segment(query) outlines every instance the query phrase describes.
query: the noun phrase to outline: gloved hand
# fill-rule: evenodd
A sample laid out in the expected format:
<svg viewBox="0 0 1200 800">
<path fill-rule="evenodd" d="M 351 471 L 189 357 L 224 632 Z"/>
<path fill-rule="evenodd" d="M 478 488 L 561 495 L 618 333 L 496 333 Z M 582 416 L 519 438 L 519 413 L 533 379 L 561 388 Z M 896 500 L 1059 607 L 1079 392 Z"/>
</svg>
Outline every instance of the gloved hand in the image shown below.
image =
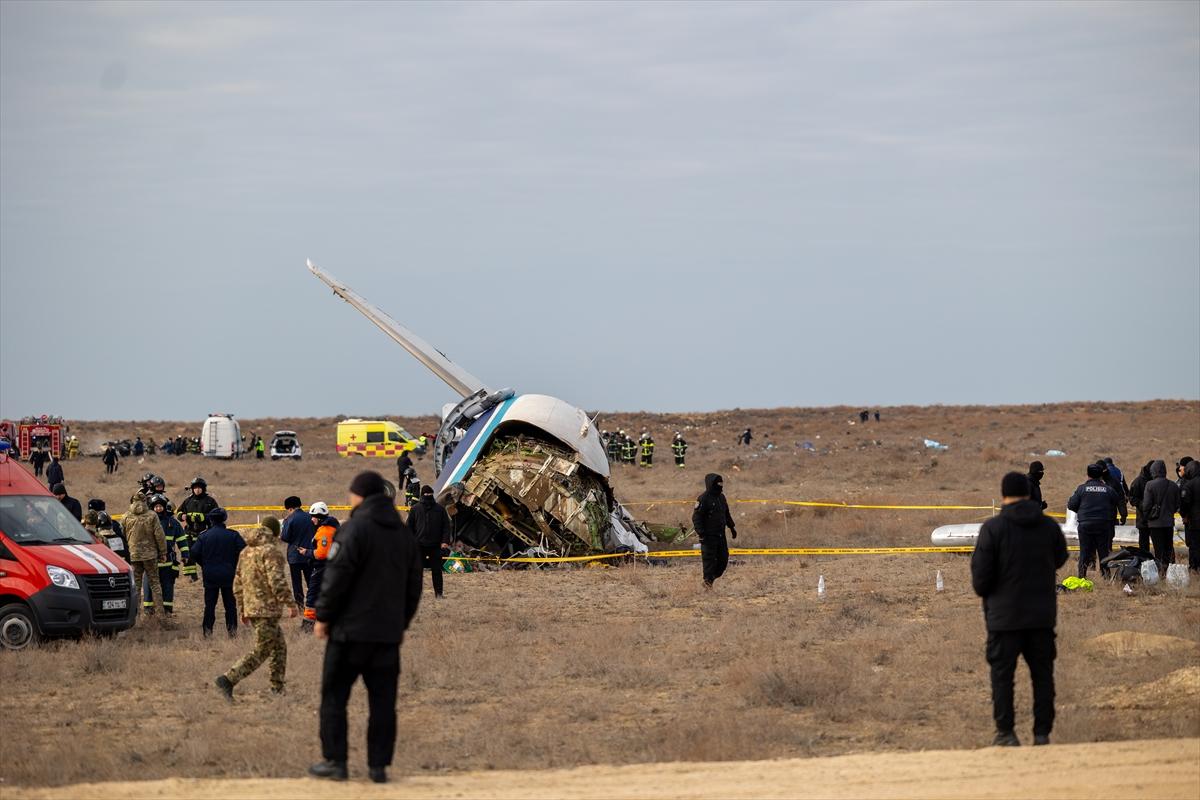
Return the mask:
<svg viewBox="0 0 1200 800">
<path fill-rule="evenodd" d="M 730 528 L 731 536 L 735 541 L 737 537 L 737 533 L 736 528 L 732 527 Z"/>
</svg>

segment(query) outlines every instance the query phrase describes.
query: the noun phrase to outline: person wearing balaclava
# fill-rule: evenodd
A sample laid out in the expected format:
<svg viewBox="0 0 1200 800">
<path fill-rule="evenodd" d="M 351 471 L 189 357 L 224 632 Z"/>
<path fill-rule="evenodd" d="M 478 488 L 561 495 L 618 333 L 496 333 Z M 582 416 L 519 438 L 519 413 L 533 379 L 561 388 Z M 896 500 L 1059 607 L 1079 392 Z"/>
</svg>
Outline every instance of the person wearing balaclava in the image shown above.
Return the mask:
<svg viewBox="0 0 1200 800">
<path fill-rule="evenodd" d="M 703 580 L 705 588 L 711 588 L 715 580 L 721 576 L 727 568 L 729 555 L 725 531 L 727 527 L 735 540 L 737 536 L 735 524 L 730 514 L 728 504 L 723 492 L 723 479 L 720 474 L 711 473 L 705 476 L 706 490 L 697 499 L 692 518 L 693 527 L 700 539 L 703 568 Z"/>
<path fill-rule="evenodd" d="M 1174 517 L 1180 506 L 1180 488 L 1175 482 L 1168 480 L 1164 460 L 1155 460 L 1150 467 L 1151 480 L 1147 482 L 1139 512 L 1139 517 L 1145 515 L 1149 535 L 1160 571 L 1165 570 L 1167 565 L 1174 563 Z"/>
<path fill-rule="evenodd" d="M 1038 461 L 1032 461 L 1029 466 L 1029 470 L 1027 476 L 1030 486 L 1030 492 L 1029 499 L 1040 504 L 1040 508 L 1044 510 L 1049 506 L 1043 500 L 1040 485 L 1042 479 L 1044 475 L 1044 466 L 1042 462 Z"/>
<path fill-rule="evenodd" d="M 1094 558 L 1098 560 L 1102 574 L 1108 574 L 1103 561 L 1108 555 L 1119 504 L 1119 497 L 1102 479 L 1102 468 L 1094 463 L 1087 466 L 1087 481 L 1079 486 L 1068 501 L 1068 510 L 1076 512 L 1080 552 L 1078 566 L 1078 577 L 1084 578 Z"/>
</svg>

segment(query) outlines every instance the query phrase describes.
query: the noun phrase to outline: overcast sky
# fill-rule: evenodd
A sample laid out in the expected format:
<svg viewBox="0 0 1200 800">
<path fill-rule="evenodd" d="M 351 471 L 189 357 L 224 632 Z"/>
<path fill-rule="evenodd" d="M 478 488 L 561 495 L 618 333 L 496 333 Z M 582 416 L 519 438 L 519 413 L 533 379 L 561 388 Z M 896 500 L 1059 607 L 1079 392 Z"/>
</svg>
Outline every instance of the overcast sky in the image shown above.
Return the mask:
<svg viewBox="0 0 1200 800">
<path fill-rule="evenodd" d="M 19 3 L 0 3 L 0 415 L 54 412 L 73 418 L 197 418 L 217 409 L 245 416 L 436 412 L 452 392 L 306 271 L 308 256 L 492 385 L 553 394 L 590 409 L 675 411 L 789 405 L 1034 402 L 1200 397 L 1200 3 L 521 3 L 489 4 Z"/>
</svg>

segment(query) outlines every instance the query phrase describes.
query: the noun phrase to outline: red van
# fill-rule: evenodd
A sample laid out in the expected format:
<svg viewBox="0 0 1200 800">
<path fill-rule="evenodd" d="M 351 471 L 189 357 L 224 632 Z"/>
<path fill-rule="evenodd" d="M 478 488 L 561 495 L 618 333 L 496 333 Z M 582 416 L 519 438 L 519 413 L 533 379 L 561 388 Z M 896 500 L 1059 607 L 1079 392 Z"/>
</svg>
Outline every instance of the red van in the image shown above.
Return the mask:
<svg viewBox="0 0 1200 800">
<path fill-rule="evenodd" d="M 10 456 L 6 443 L 0 443 L 0 647 L 19 651 L 42 637 L 81 634 L 85 632 L 114 633 L 134 626 L 137 610 L 130 565 L 106 546 L 99 544 L 47 489 L 41 482 Z"/>
</svg>

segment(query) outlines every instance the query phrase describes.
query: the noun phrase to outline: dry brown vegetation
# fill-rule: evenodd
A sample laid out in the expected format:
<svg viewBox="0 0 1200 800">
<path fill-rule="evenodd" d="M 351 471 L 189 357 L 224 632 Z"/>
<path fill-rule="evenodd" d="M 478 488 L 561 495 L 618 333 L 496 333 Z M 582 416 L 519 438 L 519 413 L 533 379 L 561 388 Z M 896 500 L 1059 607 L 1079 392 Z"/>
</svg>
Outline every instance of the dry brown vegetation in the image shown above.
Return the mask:
<svg viewBox="0 0 1200 800">
<path fill-rule="evenodd" d="M 990 741 L 990 707 L 982 619 L 963 555 L 737 559 L 711 594 L 699 590 L 698 563 L 492 572 L 447 577 L 447 601 L 423 605 L 405 646 L 397 769 L 404 772 L 573 766 L 584 764 L 756 759 L 866 751 L 977 747 Z M 1087 461 L 1109 454 L 1130 471 L 1148 458 L 1200 453 L 1200 406 L 1192 402 L 1069 407 L 885 409 L 883 422 L 849 426 L 852 409 L 759 411 L 687 416 L 605 415 L 604 427 L 652 428 L 661 448 L 654 470 L 617 469 L 619 495 L 637 501 L 694 497 L 704 471 L 723 470 L 732 497 L 989 504 L 1002 471 L 1026 465 L 1032 451 L 1059 446 L 1071 455 L 1047 461 L 1046 498 L 1061 506 Z M 210 684 L 251 642 L 199 638 L 200 597 L 195 585 L 180 583 L 180 629 L 166 632 L 142 626 L 113 640 L 56 643 L 23 653 L 0 653 L 0 779 L 9 784 L 52 785 L 95 780 L 181 776 L 291 776 L 317 756 L 316 717 L 321 645 L 289 625 L 289 691 L 273 697 L 261 672 L 239 687 L 235 705 L 222 703 Z M 1200 585 L 1184 594 L 1142 591 L 1128 598 L 1112 585 L 1060 599 L 1057 743 L 1200 735 Z M 313 455 L 299 464 L 161 457 L 126 466 L 113 482 L 96 459 L 65 464 L 72 494 L 117 499 L 143 470 L 160 472 L 174 488 L 201 471 L 223 503 L 279 502 L 286 494 L 337 501 L 360 462 L 319 455 L 318 429 L 288 419 L 277 424 L 300 430 Z M 741 545 L 926 544 L 932 526 L 971 518 L 973 512 L 829 511 L 748 504 L 737 506 Z M 689 467 L 675 470 L 665 447 L 672 431 L 691 424 Z M 352 702 L 352 759 L 360 765 L 366 713 L 360 690 Z M 645 505 L 644 516 L 663 523 L 685 519 L 689 506 Z M 1022 669 L 1018 679 L 1019 732 L 1030 729 L 1028 679 Z M 1193 645 L 1125 637 L 1096 638 L 1121 631 L 1176 637 Z M 759 435 L 754 448 L 735 448 L 733 438 L 747 424 Z M 933 458 L 919 444 L 924 435 L 952 446 Z M 814 456 L 792 445 L 807 440 L 830 451 Z M 814 588 L 824 574 L 830 593 L 819 602 Z M 947 591 L 934 592 L 934 575 L 941 569 Z M 135 430 L 113 424 L 98 436 Z M 759 449 L 767 433 L 778 449 Z"/>
</svg>

